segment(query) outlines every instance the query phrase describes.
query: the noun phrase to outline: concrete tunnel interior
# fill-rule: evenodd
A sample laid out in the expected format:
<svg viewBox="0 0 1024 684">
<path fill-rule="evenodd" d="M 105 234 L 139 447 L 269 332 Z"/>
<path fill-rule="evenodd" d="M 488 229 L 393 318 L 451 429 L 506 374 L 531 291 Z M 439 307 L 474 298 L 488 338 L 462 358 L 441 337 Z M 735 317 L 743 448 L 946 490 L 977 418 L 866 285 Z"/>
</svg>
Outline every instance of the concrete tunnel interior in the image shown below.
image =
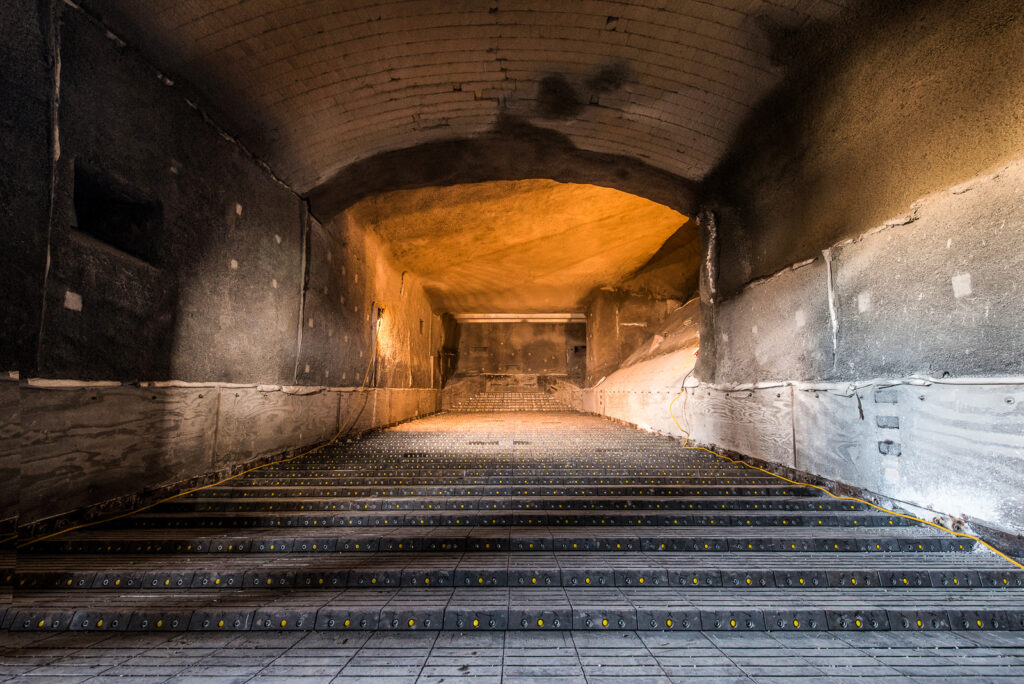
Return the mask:
<svg viewBox="0 0 1024 684">
<path fill-rule="evenodd" d="M 109 520 L 328 444 L 358 450 L 387 434 L 469 434 L 468 457 L 488 460 L 479 445 L 547 444 L 541 415 L 574 415 L 676 444 L 697 445 L 789 478 L 982 540 L 1015 566 L 1024 554 L 1024 278 L 1024 13 L 1016 0 L 879 2 L 874 0 L 542 3 L 525 1 L 347 3 L 13 0 L 0 9 L 4 96 L 0 104 L 3 325 L 0 329 L 0 535 L 9 579 L 6 630 L 37 609 L 18 602 L 17 567 L 37 543 L 106 529 Z M 622 468 L 643 462 L 643 453 L 623 446 Z M 566 444 L 574 443 L 572 422 L 559 424 Z M 477 415 L 484 423 L 442 422 Z"/>
</svg>

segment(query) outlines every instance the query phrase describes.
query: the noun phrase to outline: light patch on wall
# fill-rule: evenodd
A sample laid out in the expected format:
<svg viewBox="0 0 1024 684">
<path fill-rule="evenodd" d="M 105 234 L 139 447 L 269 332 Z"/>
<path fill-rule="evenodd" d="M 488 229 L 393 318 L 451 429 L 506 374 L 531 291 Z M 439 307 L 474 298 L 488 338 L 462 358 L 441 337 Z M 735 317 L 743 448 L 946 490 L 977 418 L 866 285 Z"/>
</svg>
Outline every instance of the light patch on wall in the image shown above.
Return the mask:
<svg viewBox="0 0 1024 684">
<path fill-rule="evenodd" d="M 900 474 L 898 469 L 890 467 L 886 467 L 883 472 L 885 480 L 892 483 L 898 482 L 900 478 Z"/>
<path fill-rule="evenodd" d="M 231 259 L 229 264 L 231 269 L 233 270 L 237 270 L 239 265 L 237 260 L 233 259 Z"/>
<path fill-rule="evenodd" d="M 758 335 L 758 326 L 756 325 L 754 325 L 751 329 L 752 334 L 756 335 L 757 333 Z"/>
<path fill-rule="evenodd" d="M 282 243 L 282 239 L 280 235 L 275 233 L 274 238 L 277 244 L 281 244 Z"/>
<path fill-rule="evenodd" d="M 803 328 L 806 324 L 806 313 L 801 309 L 796 310 L 794 315 L 796 326 L 799 328 Z"/>
<path fill-rule="evenodd" d="M 278 288 L 278 283 L 276 279 L 272 279 L 271 284 L 274 289 Z"/>
<path fill-rule="evenodd" d="M 314 326 L 314 320 L 311 316 L 308 320 L 307 324 L 309 328 L 313 328 Z"/>
<path fill-rule="evenodd" d="M 243 208 L 241 204 L 236 204 L 235 207 L 235 212 L 237 216 L 241 216 L 242 214 Z"/>
<path fill-rule="evenodd" d="M 967 273 L 954 275 L 951 279 L 954 297 L 958 299 L 972 294 L 972 284 L 971 275 Z"/>
<path fill-rule="evenodd" d="M 869 311 L 871 307 L 871 293 L 866 291 L 858 294 L 857 299 L 858 311 L 862 313 Z"/>
<path fill-rule="evenodd" d="M 80 312 L 83 304 L 81 295 L 69 290 L 65 292 L 64 301 L 64 307 L 67 309 Z"/>
</svg>

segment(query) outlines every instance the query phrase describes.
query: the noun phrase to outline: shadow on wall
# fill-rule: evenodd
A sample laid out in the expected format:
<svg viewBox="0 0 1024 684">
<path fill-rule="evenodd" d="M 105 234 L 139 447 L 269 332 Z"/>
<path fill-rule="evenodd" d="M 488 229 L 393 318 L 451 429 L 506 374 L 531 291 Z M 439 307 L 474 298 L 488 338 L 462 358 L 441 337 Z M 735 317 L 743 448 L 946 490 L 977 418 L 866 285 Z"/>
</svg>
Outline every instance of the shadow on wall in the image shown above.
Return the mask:
<svg viewBox="0 0 1024 684">
<path fill-rule="evenodd" d="M 787 68 L 787 80 L 752 110 L 730 146 L 731 151 L 705 182 L 706 196 L 717 196 L 733 217 L 723 216 L 720 249 L 731 268 L 723 268 L 719 288 L 728 296 L 753 279 L 769 275 L 790 264 L 817 256 L 822 247 L 847 239 L 902 213 L 918 198 L 986 172 L 1024 153 L 1024 129 L 1019 116 L 1024 107 L 1024 59 L 1019 46 L 1024 42 L 1024 19 L 1019 0 L 983 0 L 967 3 L 951 0 L 918 0 L 911 2 L 861 0 L 852 3 L 836 21 L 792 30 L 765 26 L 773 41 L 776 61 Z"/>
<path fill-rule="evenodd" d="M 432 361 L 442 333 L 419 286 L 400 280 L 378 249 L 310 220 L 303 201 L 189 104 L 177 88 L 73 5 L 54 3 L 59 25 L 59 157 L 46 148 L 29 180 L 48 187 L 47 165 L 54 164 L 51 218 L 30 224 L 37 240 L 48 241 L 51 265 L 33 282 L 45 285 L 38 344 L 26 344 L 22 359 L 8 357 L 10 375 L 0 383 L 0 475 L 8 484 L 0 498 L 0 538 L 20 525 L 26 534 L 79 519 L 131 507 L 234 472 L 288 450 L 324 442 L 341 429 L 356 432 L 437 411 L 439 396 Z M 371 355 L 368 316 L 379 291 L 395 304 L 394 353 L 379 375 L 381 389 L 364 376 Z M 24 29 L 40 41 L 37 59 L 48 69 L 42 24 Z M 42 78 L 36 104 L 46 113 L 53 95 Z M 13 121 L 32 131 L 36 115 L 27 109 Z M 18 21 L 42 22 L 27 10 Z M 417 363 L 402 361 L 415 350 Z"/>
</svg>

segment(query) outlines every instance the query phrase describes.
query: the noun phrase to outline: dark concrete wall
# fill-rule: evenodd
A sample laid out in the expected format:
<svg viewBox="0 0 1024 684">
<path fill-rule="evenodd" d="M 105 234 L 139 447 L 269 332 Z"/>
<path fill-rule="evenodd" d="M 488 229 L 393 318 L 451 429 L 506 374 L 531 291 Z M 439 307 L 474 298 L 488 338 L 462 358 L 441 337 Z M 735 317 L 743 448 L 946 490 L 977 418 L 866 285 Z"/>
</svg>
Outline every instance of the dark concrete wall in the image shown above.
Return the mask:
<svg viewBox="0 0 1024 684">
<path fill-rule="evenodd" d="M 681 301 L 674 299 L 666 299 L 609 288 L 602 288 L 592 293 L 587 304 L 587 343 L 586 386 L 592 386 L 616 370 L 670 313 L 682 305 Z"/>
<path fill-rule="evenodd" d="M 302 314 L 301 345 L 296 376 L 299 384 L 361 385 L 406 388 L 441 388 L 440 353 L 443 331 L 440 316 L 434 314 L 418 278 L 395 267 L 386 247 L 376 235 L 355 225 L 342 213 L 323 228 L 315 221 L 311 222 L 308 277 Z M 383 308 L 383 314 L 377 323 L 377 311 Z M 377 356 L 371 366 L 374 345 Z"/>
<path fill-rule="evenodd" d="M 171 85 L 127 47 L 115 41 L 81 12 L 60 3 L 60 148 L 50 248 L 51 254 L 39 354 L 39 373 L 47 377 L 117 380 L 164 380 L 294 382 L 305 221 L 303 202 L 232 141 L 221 135 Z M 148 208 L 147 224 L 132 238 L 97 239 L 82 205 L 99 195 L 98 186 Z"/>
<path fill-rule="evenodd" d="M 0 160 L 0 234 L 3 244 L 0 255 L 0 308 L 4 313 L 4 323 L 0 328 L 0 371 L 34 372 L 46 255 L 46 227 L 48 223 L 51 165 L 51 98 L 53 89 L 49 42 L 49 3 L 36 0 L 11 0 L 0 5 L 0 89 Z"/>
<path fill-rule="evenodd" d="M 790 264 L 818 256 L 822 248 L 861 233 L 907 211 L 917 198 L 988 172 L 1024 151 L 1024 19 L 1019 0 L 918 0 L 914 2 L 860 0 L 833 23 L 810 23 L 803 32 L 779 32 L 776 58 L 789 69 L 787 81 L 754 109 L 724 162 L 709 178 L 705 190 L 737 208 L 735 220 L 721 222 L 721 291 L 730 295 L 752 279 L 767 276 Z"/>
<path fill-rule="evenodd" d="M 770 380 L 820 380 L 895 377 L 916 373 L 935 375 L 999 375 L 1024 373 L 1024 338 L 1016 321 L 1021 293 L 1019 273 L 1024 236 L 1019 161 L 1024 155 L 1024 22 L 1019 1 L 990 0 L 968 3 L 933 0 L 913 3 L 860 3 L 857 14 L 842 24 L 817 28 L 823 37 L 811 40 L 794 60 L 821 58 L 795 70 L 789 81 L 763 103 L 736 142 L 732 156 L 706 184 L 717 197 L 717 305 L 706 364 L 700 367 L 705 380 L 730 383 Z"/>
<path fill-rule="evenodd" d="M 460 325 L 457 370 L 458 375 L 485 374 L 522 374 L 567 376 L 572 382 L 583 383 L 586 353 L 584 349 L 586 325 L 582 323 L 520 323 L 468 323 Z"/>
<path fill-rule="evenodd" d="M 0 500 L 0 521 L 16 515 L 23 531 L 37 530 L 40 519 L 124 509 L 286 451 L 432 412 L 439 405 L 441 328 L 419 283 L 396 269 L 386 248 L 370 233 L 348 230 L 343 217 L 323 227 L 310 217 L 304 201 L 184 97 L 180 89 L 77 7 L 61 1 L 17 2 L 0 10 L 4 54 L 0 181 L 4 238 L 0 300 L 5 312 L 0 351 L 5 381 L 0 388 L 0 471 L 13 494 Z M 51 93 L 57 72 L 60 76 L 56 119 L 51 122 Z M 385 307 L 378 336 L 373 334 L 374 302 Z M 50 16 L 55 16 L 52 63 L 48 62 Z M 59 130 L 59 145 L 50 146 L 51 123 Z M 376 344 L 376 364 L 365 377 Z"/>
<path fill-rule="evenodd" d="M 4 230 L 10 243 L 0 254 L 5 261 L 2 296 L 9 320 L 0 349 L 4 369 L 22 371 L 23 376 L 128 382 L 174 380 L 214 382 L 333 385 L 360 384 L 371 353 L 371 303 L 385 304 L 388 349 L 383 350 L 375 381 L 379 386 L 428 387 L 437 384 L 436 354 L 441 332 L 419 283 L 394 267 L 388 250 L 372 234 L 349 229 L 343 215 L 324 227 L 310 217 L 302 200 L 183 96 L 183 91 L 84 12 L 64 2 L 18 0 L 3 9 L 4 82 L 11 95 L 0 106 L 5 163 L 0 173 Z M 48 144 L 51 128 L 60 132 L 55 146 Z M 56 117 L 51 126 L 51 97 L 56 97 Z M 48 47 L 52 14 L 54 48 Z M 51 167 L 55 178 L 51 203 Z"/>
</svg>

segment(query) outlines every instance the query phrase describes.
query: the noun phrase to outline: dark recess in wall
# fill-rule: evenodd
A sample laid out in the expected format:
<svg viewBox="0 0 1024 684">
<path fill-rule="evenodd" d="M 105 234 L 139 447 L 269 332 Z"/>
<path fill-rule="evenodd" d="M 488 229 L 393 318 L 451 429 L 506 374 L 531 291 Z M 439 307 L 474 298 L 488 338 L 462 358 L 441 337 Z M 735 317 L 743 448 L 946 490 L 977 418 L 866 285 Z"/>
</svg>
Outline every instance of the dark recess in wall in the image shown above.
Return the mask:
<svg viewBox="0 0 1024 684">
<path fill-rule="evenodd" d="M 153 265 L 158 263 L 160 255 L 158 249 L 162 217 L 159 203 L 141 196 L 135 189 L 104 176 L 99 170 L 86 168 L 83 164 L 76 164 L 74 176 L 74 226 L 79 230 L 127 254 Z"/>
</svg>

